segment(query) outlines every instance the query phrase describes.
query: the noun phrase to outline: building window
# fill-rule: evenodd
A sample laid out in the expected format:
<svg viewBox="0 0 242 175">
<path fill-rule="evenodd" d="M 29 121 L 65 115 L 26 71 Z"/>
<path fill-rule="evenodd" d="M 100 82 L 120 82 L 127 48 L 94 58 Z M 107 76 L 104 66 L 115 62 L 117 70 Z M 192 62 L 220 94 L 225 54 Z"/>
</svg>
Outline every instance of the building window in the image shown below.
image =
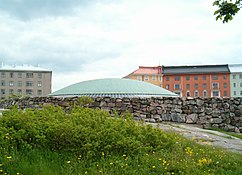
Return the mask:
<svg viewBox="0 0 242 175">
<path fill-rule="evenodd" d="M 206 80 L 206 76 L 204 74 L 203 79 L 204 80 Z"/>
<path fill-rule="evenodd" d="M 33 81 L 27 81 L 26 84 L 27 87 L 32 87 L 33 85 Z"/>
<path fill-rule="evenodd" d="M 233 79 L 236 79 L 236 75 L 233 75 Z"/>
<path fill-rule="evenodd" d="M 22 87 L 22 81 L 18 81 L 18 87 Z"/>
<path fill-rule="evenodd" d="M 152 80 L 155 81 L 156 80 L 156 76 L 152 76 Z"/>
<path fill-rule="evenodd" d="M 175 84 L 174 87 L 175 90 L 179 90 L 180 89 L 180 85 L 179 84 Z"/>
<path fill-rule="evenodd" d="M 212 96 L 215 97 L 219 97 L 219 91 L 212 91 Z"/>
<path fill-rule="evenodd" d="M 207 84 L 205 82 L 203 85 L 203 89 L 206 89 L 207 88 Z"/>
<path fill-rule="evenodd" d="M 242 79 L 242 74 L 240 74 L 239 77 L 239 79 Z"/>
<path fill-rule="evenodd" d="M 236 83 L 233 83 L 233 87 L 236 87 Z"/>
<path fill-rule="evenodd" d="M 3 79 L 1 82 L 1 86 L 5 86 L 5 81 Z"/>
<path fill-rule="evenodd" d="M 20 89 L 17 90 L 18 95 L 22 95 L 22 90 Z"/>
<path fill-rule="evenodd" d="M 227 88 L 227 83 L 225 83 L 223 84 L 224 88 Z"/>
<path fill-rule="evenodd" d="M 147 76 L 144 76 L 144 80 L 149 80 L 149 76 L 145 75 Z"/>
<path fill-rule="evenodd" d="M 166 81 L 169 81 L 170 79 L 171 78 L 167 76 L 166 79 Z"/>
<path fill-rule="evenodd" d="M 159 80 L 162 81 L 162 76 L 161 77 L 160 75 Z"/>
<path fill-rule="evenodd" d="M 42 73 L 38 73 L 38 78 L 41 79 L 42 77 Z"/>
<path fill-rule="evenodd" d="M 224 80 L 228 79 L 227 78 L 227 75 L 223 75 Z"/>
<path fill-rule="evenodd" d="M 38 87 L 42 87 L 42 82 L 40 81 L 38 81 L 37 85 Z"/>
<path fill-rule="evenodd" d="M 190 84 L 186 84 L 186 89 L 190 89 Z"/>
<path fill-rule="evenodd" d="M 194 96 L 197 97 L 199 96 L 199 92 L 197 90 L 194 92 Z"/>
<path fill-rule="evenodd" d="M 5 78 L 6 76 L 5 72 L 2 72 L 1 74 L 1 78 Z"/>
<path fill-rule="evenodd" d="M 14 82 L 12 81 L 10 81 L 9 84 L 10 87 L 13 87 L 14 86 Z"/>
<path fill-rule="evenodd" d="M 205 89 L 203 92 L 203 97 L 207 97 L 207 91 Z"/>
<path fill-rule="evenodd" d="M 142 76 L 137 76 L 137 80 L 142 81 Z"/>
<path fill-rule="evenodd" d="M 175 76 L 175 81 L 180 81 L 180 76 Z"/>
<path fill-rule="evenodd" d="M 5 95 L 5 89 L 1 89 L 1 95 Z"/>
<path fill-rule="evenodd" d="M 194 87 L 196 88 L 194 89 L 198 89 L 198 84 L 196 83 Z"/>
<path fill-rule="evenodd" d="M 214 89 L 218 89 L 219 87 L 219 83 L 212 83 L 212 88 Z M 217 92 L 217 91 L 216 90 L 216 92 Z"/>
<path fill-rule="evenodd" d="M 240 91 L 240 95 L 242 95 L 242 91 Z"/>
<path fill-rule="evenodd" d="M 31 89 L 26 89 L 26 95 L 33 95 L 33 90 Z"/>
<path fill-rule="evenodd" d="M 212 78 L 214 80 L 218 80 L 218 76 L 217 75 L 213 75 Z"/>
<path fill-rule="evenodd" d="M 186 94 L 187 97 L 191 96 L 190 95 L 190 91 L 187 91 Z"/>
<path fill-rule="evenodd" d="M 198 76 L 194 76 L 194 80 L 198 80 Z"/>
<path fill-rule="evenodd" d="M 38 96 L 42 96 L 42 90 L 38 90 Z"/>
<path fill-rule="evenodd" d="M 224 91 L 224 97 L 227 97 L 227 91 Z"/>
<path fill-rule="evenodd" d="M 10 78 L 14 78 L 14 73 L 12 72 L 10 72 Z"/>
<path fill-rule="evenodd" d="M 14 94 L 14 90 L 13 89 L 9 89 L 9 95 L 13 95 Z"/>
<path fill-rule="evenodd" d="M 169 84 L 167 84 L 166 87 L 166 89 L 169 89 Z"/>
<path fill-rule="evenodd" d="M 20 71 L 18 74 L 18 78 L 22 78 L 22 73 Z"/>
<path fill-rule="evenodd" d="M 236 91 L 234 91 L 234 96 L 236 96 Z"/>
<path fill-rule="evenodd" d="M 242 82 L 240 82 L 240 87 L 242 87 Z"/>
<path fill-rule="evenodd" d="M 186 80 L 190 80 L 190 76 L 186 76 Z"/>
<path fill-rule="evenodd" d="M 33 78 L 33 73 L 26 73 L 26 78 Z"/>
</svg>

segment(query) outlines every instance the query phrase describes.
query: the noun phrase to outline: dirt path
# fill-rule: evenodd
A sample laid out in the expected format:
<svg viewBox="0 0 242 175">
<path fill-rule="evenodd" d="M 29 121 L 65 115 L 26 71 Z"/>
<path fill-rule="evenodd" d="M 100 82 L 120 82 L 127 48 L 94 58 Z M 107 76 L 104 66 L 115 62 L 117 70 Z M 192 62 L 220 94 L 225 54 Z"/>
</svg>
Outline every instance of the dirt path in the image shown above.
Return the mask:
<svg viewBox="0 0 242 175">
<path fill-rule="evenodd" d="M 158 127 L 164 130 L 171 130 L 177 132 L 182 135 L 188 138 L 195 140 L 199 143 L 204 144 L 208 144 L 210 145 L 224 148 L 234 152 L 238 152 L 242 154 L 242 140 L 238 138 L 229 135 L 216 131 L 208 130 L 200 128 L 197 126 L 188 124 L 168 123 L 158 123 L 160 124 L 154 123 L 148 123 L 155 127 Z"/>
</svg>

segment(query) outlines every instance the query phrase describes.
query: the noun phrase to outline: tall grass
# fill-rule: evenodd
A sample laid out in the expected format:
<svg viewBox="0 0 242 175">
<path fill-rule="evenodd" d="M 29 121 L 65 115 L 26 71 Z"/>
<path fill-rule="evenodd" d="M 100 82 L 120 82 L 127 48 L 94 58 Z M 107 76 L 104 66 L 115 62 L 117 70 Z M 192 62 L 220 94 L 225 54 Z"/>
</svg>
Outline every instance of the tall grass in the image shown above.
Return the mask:
<svg viewBox="0 0 242 175">
<path fill-rule="evenodd" d="M 111 117 L 107 112 L 96 109 L 91 109 L 79 107 L 73 107 L 71 111 L 67 113 L 58 107 L 48 106 L 40 110 L 35 109 L 19 110 L 16 107 L 4 113 L 0 120 L 0 173 L 5 174 L 29 174 L 50 175 L 61 174 L 65 175 L 70 174 L 118 174 L 126 174 L 130 175 L 135 174 L 155 174 L 219 174 L 242 174 L 242 155 L 228 152 L 208 146 L 202 146 L 177 134 L 170 132 L 165 132 L 161 130 L 142 123 L 135 122 L 130 114 L 118 115 Z"/>
</svg>

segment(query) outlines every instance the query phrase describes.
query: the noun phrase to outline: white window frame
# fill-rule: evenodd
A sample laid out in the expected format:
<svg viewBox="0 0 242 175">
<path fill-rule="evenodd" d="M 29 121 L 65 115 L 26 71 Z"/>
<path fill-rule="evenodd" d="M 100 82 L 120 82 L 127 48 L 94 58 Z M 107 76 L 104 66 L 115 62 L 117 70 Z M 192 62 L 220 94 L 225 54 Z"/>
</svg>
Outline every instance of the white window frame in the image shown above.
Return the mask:
<svg viewBox="0 0 242 175">
<path fill-rule="evenodd" d="M 9 81 L 9 86 L 12 87 L 14 86 L 14 81 Z"/>
<path fill-rule="evenodd" d="M 212 89 L 219 89 L 219 83 L 217 82 L 213 82 L 212 85 Z M 216 88 L 215 86 L 216 84 Z"/>
<path fill-rule="evenodd" d="M 180 84 L 174 84 L 174 90 L 180 90 L 181 89 Z M 178 88 L 175 87 L 178 85 Z"/>
<path fill-rule="evenodd" d="M 216 90 L 214 91 L 211 91 L 212 94 L 210 95 L 213 97 L 220 97 L 220 91 Z M 218 96 L 214 96 L 215 91 L 217 93 L 218 93 Z"/>
<path fill-rule="evenodd" d="M 207 97 L 207 91 L 205 90 L 203 90 L 203 97 Z M 205 94 L 206 94 L 206 95 L 205 96 Z"/>
<path fill-rule="evenodd" d="M 186 91 L 186 96 L 189 97 L 191 96 L 190 91 Z"/>
<path fill-rule="evenodd" d="M 38 81 L 37 84 L 38 87 L 42 87 L 42 81 Z"/>
<path fill-rule="evenodd" d="M 137 76 L 137 80 L 142 81 L 142 77 L 143 76 L 139 75 Z"/>
<path fill-rule="evenodd" d="M 152 75 L 152 80 L 155 81 L 156 81 L 156 76 L 154 75 Z"/>
<path fill-rule="evenodd" d="M 200 91 L 196 90 L 194 92 L 194 97 L 198 97 L 199 96 L 199 92 Z"/>
</svg>

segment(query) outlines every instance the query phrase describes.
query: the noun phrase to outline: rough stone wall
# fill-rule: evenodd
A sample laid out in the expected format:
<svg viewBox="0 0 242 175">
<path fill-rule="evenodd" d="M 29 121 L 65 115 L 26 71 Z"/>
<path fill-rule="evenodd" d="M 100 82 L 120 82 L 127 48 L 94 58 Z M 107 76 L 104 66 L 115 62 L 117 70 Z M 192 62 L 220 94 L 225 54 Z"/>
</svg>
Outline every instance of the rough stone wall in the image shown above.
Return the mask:
<svg viewBox="0 0 242 175">
<path fill-rule="evenodd" d="M 84 105 L 91 108 L 98 108 L 109 111 L 112 114 L 115 110 L 119 113 L 129 111 L 134 115 L 134 119 L 139 120 L 143 120 L 147 122 L 158 122 L 167 121 L 191 124 L 196 124 L 200 125 L 204 127 L 214 127 L 221 128 L 227 131 L 239 132 L 242 133 L 242 98 L 184 98 L 174 97 L 152 98 L 114 98 L 106 97 L 102 98 L 95 98 L 93 103 Z M 42 108 L 40 107 L 50 104 L 61 106 L 67 109 L 72 105 L 79 102 L 79 97 L 67 98 L 39 97 L 35 97 L 33 98 L 25 98 L 5 100 L 0 103 L 0 108 L 6 108 L 17 103 L 20 109 L 29 108 Z"/>
</svg>

